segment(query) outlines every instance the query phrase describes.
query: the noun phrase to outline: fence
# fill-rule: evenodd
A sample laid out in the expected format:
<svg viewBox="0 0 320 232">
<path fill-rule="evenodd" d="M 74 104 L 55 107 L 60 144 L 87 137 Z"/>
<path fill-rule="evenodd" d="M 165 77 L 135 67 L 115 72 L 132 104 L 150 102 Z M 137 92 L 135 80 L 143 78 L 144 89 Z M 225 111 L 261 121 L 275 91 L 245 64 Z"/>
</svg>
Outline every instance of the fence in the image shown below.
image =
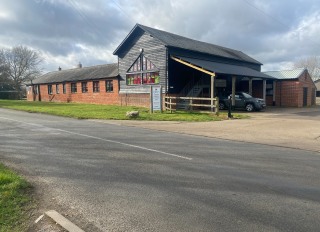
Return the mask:
<svg viewBox="0 0 320 232">
<path fill-rule="evenodd" d="M 195 110 L 204 108 L 208 108 L 213 112 L 218 113 L 219 111 L 219 99 L 217 98 L 209 98 L 189 97 L 181 97 L 165 96 L 165 109 L 170 111 L 171 112 L 178 109 L 185 110 Z"/>
</svg>

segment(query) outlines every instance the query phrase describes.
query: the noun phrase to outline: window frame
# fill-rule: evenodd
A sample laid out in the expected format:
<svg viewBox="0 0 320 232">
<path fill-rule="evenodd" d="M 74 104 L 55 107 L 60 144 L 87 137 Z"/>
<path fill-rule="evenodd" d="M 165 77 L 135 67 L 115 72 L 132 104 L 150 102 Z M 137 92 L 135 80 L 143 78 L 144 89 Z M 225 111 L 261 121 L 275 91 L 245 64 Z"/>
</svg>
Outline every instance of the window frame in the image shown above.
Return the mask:
<svg viewBox="0 0 320 232">
<path fill-rule="evenodd" d="M 47 89 L 48 87 L 48 95 L 52 95 L 53 94 L 52 85 L 53 84 L 48 84 Z"/>
<path fill-rule="evenodd" d="M 71 93 L 77 93 L 77 82 L 72 82 L 71 85 Z"/>
<path fill-rule="evenodd" d="M 156 85 L 160 84 L 160 70 L 146 57 L 141 53 L 128 70 L 126 74 L 126 85 L 132 86 L 139 85 Z"/>
<path fill-rule="evenodd" d="M 114 92 L 114 89 L 113 80 L 106 80 L 105 83 L 106 88 L 106 92 Z"/>
<path fill-rule="evenodd" d="M 88 83 L 86 82 L 81 82 L 81 89 L 82 93 L 87 93 L 88 91 Z"/>
<path fill-rule="evenodd" d="M 56 94 L 60 94 L 59 84 L 56 84 Z"/>
<path fill-rule="evenodd" d="M 100 91 L 100 81 L 95 81 L 91 82 L 94 83 L 92 85 L 93 89 L 93 93 L 99 93 Z"/>
<path fill-rule="evenodd" d="M 39 85 L 34 85 L 33 88 L 33 93 L 36 95 L 38 95 L 39 91 Z"/>
</svg>

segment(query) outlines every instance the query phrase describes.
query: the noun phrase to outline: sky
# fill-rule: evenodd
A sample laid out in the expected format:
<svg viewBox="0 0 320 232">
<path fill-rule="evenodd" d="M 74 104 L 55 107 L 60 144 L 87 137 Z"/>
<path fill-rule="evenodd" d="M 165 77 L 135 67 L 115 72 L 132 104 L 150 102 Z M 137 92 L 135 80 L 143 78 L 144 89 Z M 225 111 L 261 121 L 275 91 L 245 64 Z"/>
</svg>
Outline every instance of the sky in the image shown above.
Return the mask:
<svg viewBox="0 0 320 232">
<path fill-rule="evenodd" d="M 75 68 L 81 62 L 83 67 L 117 62 L 117 57 L 113 55 L 114 51 L 137 23 L 194 39 L 242 51 L 262 63 L 262 71 L 270 71 L 291 69 L 295 61 L 308 57 L 320 55 L 320 0 L 188 0 L 62 0 L 0 0 L 0 48 L 10 48 L 21 45 L 39 51 L 44 58 L 42 65 L 43 72 L 56 71 L 59 66 L 63 69 Z"/>
</svg>

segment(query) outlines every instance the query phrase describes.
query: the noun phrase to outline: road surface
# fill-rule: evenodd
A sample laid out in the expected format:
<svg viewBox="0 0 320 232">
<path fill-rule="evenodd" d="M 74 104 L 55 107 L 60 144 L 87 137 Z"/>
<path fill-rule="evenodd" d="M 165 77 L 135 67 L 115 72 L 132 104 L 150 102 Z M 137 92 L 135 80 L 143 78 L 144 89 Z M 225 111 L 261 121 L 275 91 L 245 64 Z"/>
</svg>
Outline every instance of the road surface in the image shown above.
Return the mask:
<svg viewBox="0 0 320 232">
<path fill-rule="evenodd" d="M 0 108 L 0 161 L 10 164 L 45 187 L 45 193 L 53 199 L 59 212 L 70 217 L 77 225 L 88 231 L 276 231 L 320 231 L 320 153 L 285 148 L 185 135 L 117 125 L 116 121 L 110 124 L 8 110 Z"/>
</svg>

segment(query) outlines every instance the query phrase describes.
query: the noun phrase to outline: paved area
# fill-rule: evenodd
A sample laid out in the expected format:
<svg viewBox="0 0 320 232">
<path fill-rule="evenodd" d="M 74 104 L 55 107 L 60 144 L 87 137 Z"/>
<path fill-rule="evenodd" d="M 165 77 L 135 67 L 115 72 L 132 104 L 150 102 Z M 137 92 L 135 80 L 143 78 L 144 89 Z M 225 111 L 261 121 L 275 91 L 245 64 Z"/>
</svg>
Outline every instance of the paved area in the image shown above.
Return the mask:
<svg viewBox="0 0 320 232">
<path fill-rule="evenodd" d="M 309 108 L 269 108 L 264 112 L 259 112 L 249 113 L 251 119 L 233 120 L 229 120 L 217 122 L 184 122 L 132 121 L 103 121 L 106 123 L 113 123 L 123 125 L 173 132 L 203 136 L 239 141 L 279 146 L 320 152 L 320 106 Z"/>
</svg>

